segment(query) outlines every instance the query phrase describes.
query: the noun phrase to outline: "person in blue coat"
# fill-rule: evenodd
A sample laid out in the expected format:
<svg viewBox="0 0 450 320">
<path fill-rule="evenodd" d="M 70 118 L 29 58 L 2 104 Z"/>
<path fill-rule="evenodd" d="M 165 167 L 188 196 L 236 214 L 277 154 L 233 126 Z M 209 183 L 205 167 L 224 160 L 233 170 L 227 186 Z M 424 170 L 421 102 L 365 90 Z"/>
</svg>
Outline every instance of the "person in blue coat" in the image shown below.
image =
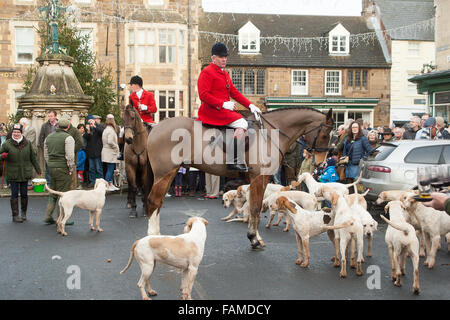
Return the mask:
<svg viewBox="0 0 450 320">
<path fill-rule="evenodd" d="M 365 154 L 369 155 L 376 151 L 372 149 L 367 138 L 363 134 L 361 126 L 355 121 L 349 126 L 347 138 L 344 143 L 343 153 L 343 157 L 349 157 L 348 162 L 345 171 L 346 179 L 346 183 L 350 183 L 354 181 L 359 175 L 359 163 L 361 159 Z"/>
<path fill-rule="evenodd" d="M 83 147 L 78 151 L 77 155 L 78 159 L 77 164 L 77 172 L 78 178 L 80 182 L 84 182 L 84 172 L 85 168 L 86 154 Z"/>
<path fill-rule="evenodd" d="M 319 182 L 327 183 L 330 182 L 338 182 L 339 180 L 339 176 L 336 170 L 336 163 L 335 159 L 331 158 L 330 157 L 327 161 L 327 166 L 320 177 L 319 178 Z"/>
</svg>

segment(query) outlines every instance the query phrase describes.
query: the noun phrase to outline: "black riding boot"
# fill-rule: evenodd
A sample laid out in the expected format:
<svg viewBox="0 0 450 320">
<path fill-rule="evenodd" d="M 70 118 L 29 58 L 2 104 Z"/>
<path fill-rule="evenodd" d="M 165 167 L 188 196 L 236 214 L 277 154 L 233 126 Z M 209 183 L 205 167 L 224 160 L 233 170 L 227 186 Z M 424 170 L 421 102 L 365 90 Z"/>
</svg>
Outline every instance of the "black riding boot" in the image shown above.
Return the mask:
<svg viewBox="0 0 450 320">
<path fill-rule="evenodd" d="M 28 220 L 27 219 L 26 215 L 27 211 L 28 201 L 28 197 L 21 197 L 21 219 L 24 221 Z"/>
<path fill-rule="evenodd" d="M 12 214 L 12 218 L 13 222 L 20 223 L 24 222 L 23 221 L 19 216 L 19 202 L 18 198 L 15 198 L 10 200 Z"/>
<path fill-rule="evenodd" d="M 234 145 L 233 154 L 233 163 L 229 164 L 227 162 L 227 170 L 232 171 L 247 172 L 251 170 L 252 168 L 247 166 L 245 162 L 245 151 L 240 153 L 238 151 L 238 144 L 239 140 L 235 138 L 234 137 L 233 147 Z"/>
</svg>

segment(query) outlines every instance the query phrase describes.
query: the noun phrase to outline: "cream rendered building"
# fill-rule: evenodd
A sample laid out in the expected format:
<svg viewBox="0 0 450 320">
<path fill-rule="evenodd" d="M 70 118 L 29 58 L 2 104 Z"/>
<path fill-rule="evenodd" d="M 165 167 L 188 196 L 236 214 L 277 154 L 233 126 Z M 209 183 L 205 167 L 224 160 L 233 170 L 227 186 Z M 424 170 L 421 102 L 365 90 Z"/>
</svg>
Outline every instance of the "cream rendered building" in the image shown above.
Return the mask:
<svg viewBox="0 0 450 320">
<path fill-rule="evenodd" d="M 428 111 L 427 99 L 426 95 L 418 94 L 415 84 L 408 81 L 408 78 L 421 73 L 424 64 L 428 64 L 431 62 L 434 66 L 435 44 L 433 41 L 421 41 L 393 40 L 391 44 L 392 52 L 391 85 L 391 104 L 390 115 L 391 123 L 400 123 L 407 122 L 413 115 L 427 113 Z"/>
<path fill-rule="evenodd" d="M 399 125 L 409 121 L 413 115 L 421 115 L 429 112 L 426 95 L 418 94 L 415 84 L 407 80 L 413 76 L 421 73 L 425 63 L 435 65 L 434 18 L 434 7 L 433 0 L 374 0 L 367 3 L 375 6 L 375 13 L 383 29 L 389 30 L 390 38 L 388 38 L 386 55 L 391 62 L 390 105 L 390 122 Z"/>
</svg>

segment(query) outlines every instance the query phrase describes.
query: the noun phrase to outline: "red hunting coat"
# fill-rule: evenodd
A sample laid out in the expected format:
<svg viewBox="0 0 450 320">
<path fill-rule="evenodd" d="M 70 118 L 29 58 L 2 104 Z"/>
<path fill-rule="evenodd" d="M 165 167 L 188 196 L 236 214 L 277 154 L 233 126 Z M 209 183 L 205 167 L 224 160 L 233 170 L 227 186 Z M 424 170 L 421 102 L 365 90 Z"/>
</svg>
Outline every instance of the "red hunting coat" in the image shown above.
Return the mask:
<svg viewBox="0 0 450 320">
<path fill-rule="evenodd" d="M 140 99 L 138 97 L 136 93 L 134 91 L 129 97 L 129 103 L 133 105 L 134 107 L 138 112 L 144 122 L 150 123 L 154 123 L 153 116 L 152 118 L 152 113 L 158 112 L 157 111 L 157 109 L 155 99 L 153 93 L 143 90 L 143 92 Z M 139 108 L 139 103 L 148 106 L 147 110 L 144 111 Z"/>
<path fill-rule="evenodd" d="M 213 63 L 202 70 L 198 79 L 198 90 L 200 99 L 202 102 L 198 112 L 198 120 L 210 125 L 225 126 L 243 117 L 237 112 L 222 108 L 223 103 L 232 100 L 229 98 L 232 98 L 242 105 L 248 108 L 251 102 L 247 99 L 236 89 L 231 80 L 229 74 L 225 71 L 223 71 Z"/>
</svg>

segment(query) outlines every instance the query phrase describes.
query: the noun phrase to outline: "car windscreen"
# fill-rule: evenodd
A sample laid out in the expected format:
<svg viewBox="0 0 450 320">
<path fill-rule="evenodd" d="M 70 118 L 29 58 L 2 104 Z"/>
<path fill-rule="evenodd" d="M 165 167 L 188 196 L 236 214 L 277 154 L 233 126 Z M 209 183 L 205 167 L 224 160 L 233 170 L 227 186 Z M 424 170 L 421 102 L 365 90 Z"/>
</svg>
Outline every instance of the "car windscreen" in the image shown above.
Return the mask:
<svg viewBox="0 0 450 320">
<path fill-rule="evenodd" d="M 376 152 L 367 158 L 368 161 L 379 161 L 384 160 L 395 150 L 397 146 L 389 144 L 390 145 L 381 145 L 376 149 L 378 152 L 377 154 Z"/>
</svg>

